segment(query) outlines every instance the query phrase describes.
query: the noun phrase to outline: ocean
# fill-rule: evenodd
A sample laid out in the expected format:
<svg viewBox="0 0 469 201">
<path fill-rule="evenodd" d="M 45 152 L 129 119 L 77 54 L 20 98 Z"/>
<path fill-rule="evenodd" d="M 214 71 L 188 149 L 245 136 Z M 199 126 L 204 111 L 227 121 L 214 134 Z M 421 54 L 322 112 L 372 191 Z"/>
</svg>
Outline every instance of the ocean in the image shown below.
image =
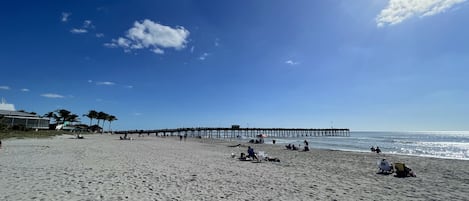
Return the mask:
<svg viewBox="0 0 469 201">
<path fill-rule="evenodd" d="M 306 139 L 309 143 L 309 148 L 316 148 L 347 151 L 370 152 L 370 148 L 378 146 L 385 153 L 430 157 L 465 160 L 469 160 L 469 131 L 430 131 L 408 132 L 383 132 L 361 131 L 352 131 L 349 137 L 312 137 L 290 138 L 275 138 L 277 144 L 285 145 L 292 144 L 304 146 L 303 141 Z M 272 143 L 273 138 L 266 137 L 265 143 Z"/>
</svg>

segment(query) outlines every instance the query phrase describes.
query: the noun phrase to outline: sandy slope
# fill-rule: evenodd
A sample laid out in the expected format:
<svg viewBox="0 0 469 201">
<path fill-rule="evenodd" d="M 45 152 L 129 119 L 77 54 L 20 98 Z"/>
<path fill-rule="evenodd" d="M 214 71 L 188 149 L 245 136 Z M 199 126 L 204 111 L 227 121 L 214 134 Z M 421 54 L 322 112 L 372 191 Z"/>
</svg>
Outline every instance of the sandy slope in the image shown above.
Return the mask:
<svg viewBox="0 0 469 201">
<path fill-rule="evenodd" d="M 268 155 L 280 158 L 281 163 L 271 162 L 256 163 L 239 161 L 230 157 L 231 153 L 246 152 L 247 147 L 227 147 L 237 142 L 225 142 L 195 139 L 180 142 L 178 138 L 142 137 L 132 141 L 119 141 L 118 136 L 100 135 L 92 135 L 83 140 L 70 139 L 71 136 L 66 135 L 50 139 L 28 139 L 3 141 L 3 146 L 0 150 L 0 200 L 469 200 L 469 161 L 436 159 L 432 158 L 386 155 L 387 159 L 393 162 L 402 161 L 416 171 L 417 178 L 396 178 L 390 175 L 376 174 L 377 170 L 376 161 L 382 157 L 372 153 L 359 153 L 324 150 L 313 150 L 309 152 L 302 152 L 285 150 L 282 146 L 266 145 L 253 145 L 256 151 L 265 151 Z"/>
</svg>

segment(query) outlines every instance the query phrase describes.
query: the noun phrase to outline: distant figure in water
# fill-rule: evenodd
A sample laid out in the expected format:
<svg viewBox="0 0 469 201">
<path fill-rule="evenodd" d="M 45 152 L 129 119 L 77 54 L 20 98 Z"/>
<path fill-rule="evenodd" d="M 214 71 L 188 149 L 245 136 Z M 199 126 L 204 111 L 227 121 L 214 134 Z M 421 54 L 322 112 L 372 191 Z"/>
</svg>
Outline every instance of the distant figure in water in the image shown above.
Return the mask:
<svg viewBox="0 0 469 201">
<path fill-rule="evenodd" d="M 377 146 L 375 150 L 375 152 L 379 154 L 381 151 L 379 147 Z"/>
</svg>

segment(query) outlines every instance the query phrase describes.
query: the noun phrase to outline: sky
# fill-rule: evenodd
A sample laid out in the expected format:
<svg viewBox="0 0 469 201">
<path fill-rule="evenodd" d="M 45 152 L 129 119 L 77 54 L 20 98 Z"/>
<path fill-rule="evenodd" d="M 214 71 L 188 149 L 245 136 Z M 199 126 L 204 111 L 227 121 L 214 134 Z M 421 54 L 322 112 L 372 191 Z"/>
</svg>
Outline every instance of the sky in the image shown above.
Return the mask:
<svg viewBox="0 0 469 201">
<path fill-rule="evenodd" d="M 41 114 L 60 109 L 66 109 L 80 116 L 83 123 L 89 124 L 89 119 L 81 116 L 91 110 L 102 111 L 116 116 L 118 120 L 112 123 L 114 130 L 189 127 L 229 127 L 234 124 L 247 127 L 308 128 L 349 128 L 355 130 L 423 131 L 428 130 L 469 130 L 469 39 L 469 2 L 465 0 L 334 0 L 326 1 L 297 0 L 241 0 L 237 1 L 215 0 L 131 1 L 119 0 L 21 1 L 2 1 L 0 8 L 0 96 L 20 110 Z"/>
</svg>

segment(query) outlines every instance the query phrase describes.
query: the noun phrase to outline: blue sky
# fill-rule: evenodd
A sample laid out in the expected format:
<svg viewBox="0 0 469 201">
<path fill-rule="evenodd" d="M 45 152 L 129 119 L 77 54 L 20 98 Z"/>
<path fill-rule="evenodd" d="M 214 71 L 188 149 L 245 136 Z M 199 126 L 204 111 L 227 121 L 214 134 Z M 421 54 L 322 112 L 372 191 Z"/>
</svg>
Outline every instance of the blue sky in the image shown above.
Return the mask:
<svg viewBox="0 0 469 201">
<path fill-rule="evenodd" d="M 301 127 L 308 128 L 343 127 L 355 130 L 469 130 L 469 80 L 469 44 L 468 35 L 469 3 L 464 0 L 348 0 L 318 1 L 303 0 L 293 1 L 268 0 L 216 1 L 118 1 L 90 0 L 86 1 L 25 1 L 3 2 L 0 8 L 0 70 L 0 96 L 20 109 L 41 114 L 63 108 L 81 116 L 92 109 L 115 115 L 120 120 L 113 122 L 114 129 L 145 129 L 206 126 L 229 126 L 237 123 L 244 127 Z M 88 119 L 82 117 L 83 123 L 89 123 Z"/>
</svg>

